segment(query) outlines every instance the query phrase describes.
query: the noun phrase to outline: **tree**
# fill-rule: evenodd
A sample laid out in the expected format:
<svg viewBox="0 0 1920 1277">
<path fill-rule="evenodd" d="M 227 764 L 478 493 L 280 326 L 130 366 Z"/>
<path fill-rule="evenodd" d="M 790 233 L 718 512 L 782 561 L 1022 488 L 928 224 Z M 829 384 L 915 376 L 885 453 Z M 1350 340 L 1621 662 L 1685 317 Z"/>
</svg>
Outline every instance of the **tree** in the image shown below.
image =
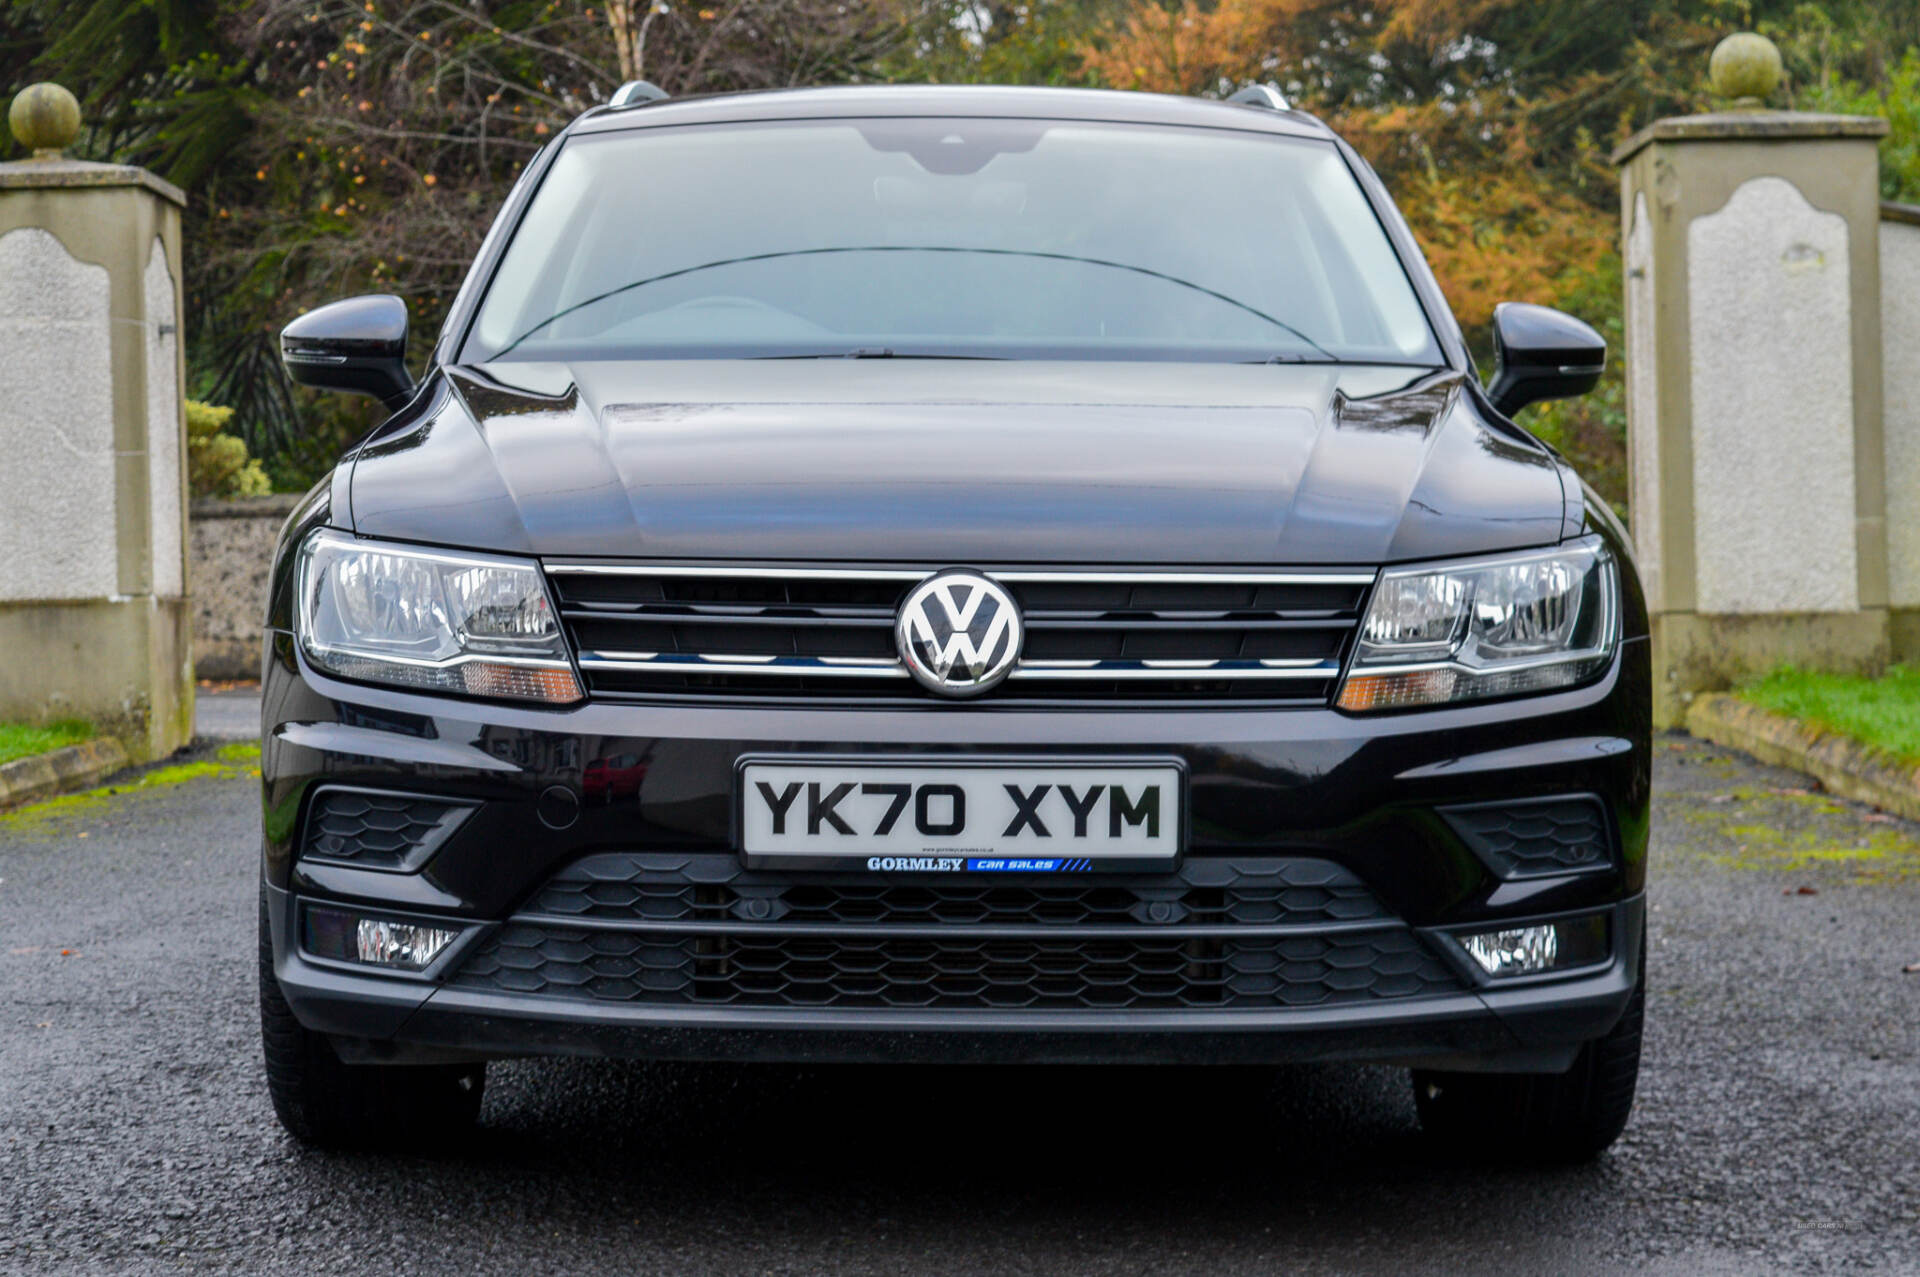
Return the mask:
<svg viewBox="0 0 1920 1277">
<path fill-rule="evenodd" d="M 266 495 L 271 489 L 269 478 L 257 460 L 250 457 L 243 440 L 224 432 L 234 410 L 190 399 L 185 402 L 188 454 L 189 488 L 194 497 L 241 497 Z"/>
<path fill-rule="evenodd" d="M 365 405 L 294 390 L 278 367 L 277 330 L 295 314 L 333 297 L 368 289 L 406 296 L 417 330 L 435 328 L 511 181 L 540 146 L 638 70 L 677 93 L 772 88 L 868 76 L 905 33 L 901 15 L 890 8 L 831 0 L 707 0 L 687 9 L 655 3 L 635 26 L 621 26 L 642 0 L 412 0 L 88 0 L 84 14 L 65 12 L 61 0 L 0 0 L 0 65 L 12 82 L 52 77 L 75 89 L 91 124 L 81 154 L 147 165 L 188 189 L 186 276 L 190 386 L 198 395 L 234 407 L 235 428 L 282 485 L 301 486 L 373 419 Z"/>
<path fill-rule="evenodd" d="M 910 35 L 882 63 L 883 74 L 891 80 L 942 83 L 1022 84 L 1076 86 L 1090 83 L 1085 54 L 1090 40 L 1132 11 L 1130 0 L 917 0 L 909 0 L 902 19 Z"/>
<path fill-rule="evenodd" d="M 0 0 L 0 86 L 38 78 L 57 79 L 81 98 L 86 129 L 78 149 L 90 156 L 133 159 L 183 186 L 193 186 L 222 163 L 250 129 L 248 67 L 234 55 L 223 31 L 224 7 L 208 0 L 82 0 Z M 14 159 L 11 135 L 0 135 L 0 160 Z"/>
<path fill-rule="evenodd" d="M 575 115 L 639 76 L 679 94 L 872 79 L 1081 84 L 1217 95 L 1270 79 L 1353 141 L 1392 188 L 1484 360 L 1491 306 L 1509 297 L 1560 303 L 1618 335 L 1617 180 L 1607 156 L 1612 143 L 1656 117 L 1708 108 L 1704 69 L 1712 43 L 1731 30 L 1757 26 L 1782 44 L 1793 105 L 1888 114 L 1896 128 L 1885 149 L 1888 192 L 1920 199 L 1915 93 L 1920 91 L 1920 5 L 1911 0 L 1019 0 L 573 0 L 0 0 L 0 79 L 59 79 L 83 98 L 82 156 L 142 163 L 189 189 L 185 259 L 190 389 L 235 409 L 234 426 L 281 486 L 300 486 L 378 415 L 368 404 L 294 390 L 279 369 L 276 330 L 297 312 L 336 296 L 372 288 L 406 295 L 419 331 L 435 327 L 501 196 L 532 154 Z M 1619 499 L 1624 488 L 1617 360 L 1599 395 L 1533 411 L 1529 420 Z"/>
<path fill-rule="evenodd" d="M 1218 95 L 1256 81 L 1275 80 L 1297 102 L 1321 115 L 1370 160 L 1396 196 L 1480 358 L 1486 360 L 1492 307 L 1506 298 L 1558 303 L 1584 315 L 1612 338 L 1616 356 L 1599 391 L 1585 399 L 1533 410 L 1528 424 L 1567 454 L 1616 505 L 1625 500 L 1616 177 L 1608 157 L 1612 145 L 1654 118 L 1709 108 L 1704 74 L 1711 45 L 1730 31 L 1754 24 L 1810 32 L 1788 48 L 1790 69 L 1834 83 L 1840 67 L 1883 79 L 1887 56 L 1920 36 L 1911 0 L 1843 0 L 1824 9 L 1792 0 L 1276 0 L 1183 0 L 1175 6 L 1141 5 L 1091 40 L 1084 58 L 1091 74 L 1114 86 Z"/>
</svg>

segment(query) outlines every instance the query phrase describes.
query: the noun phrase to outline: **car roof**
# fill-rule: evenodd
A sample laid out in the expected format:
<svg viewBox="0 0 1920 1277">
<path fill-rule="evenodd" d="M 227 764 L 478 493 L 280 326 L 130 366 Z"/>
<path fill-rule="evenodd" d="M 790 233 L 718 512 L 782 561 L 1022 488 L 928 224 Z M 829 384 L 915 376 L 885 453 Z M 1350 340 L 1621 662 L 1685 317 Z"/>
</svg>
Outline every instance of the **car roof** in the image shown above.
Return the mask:
<svg viewBox="0 0 1920 1277">
<path fill-rule="evenodd" d="M 887 117 L 984 117 L 1080 120 L 1219 128 L 1326 139 L 1334 135 L 1320 120 L 1303 112 L 1207 99 L 1125 91 L 1034 87 L 966 85 L 862 85 L 668 98 L 624 107 L 599 107 L 580 118 L 570 132 L 595 133 L 664 126 L 776 120 Z"/>
</svg>

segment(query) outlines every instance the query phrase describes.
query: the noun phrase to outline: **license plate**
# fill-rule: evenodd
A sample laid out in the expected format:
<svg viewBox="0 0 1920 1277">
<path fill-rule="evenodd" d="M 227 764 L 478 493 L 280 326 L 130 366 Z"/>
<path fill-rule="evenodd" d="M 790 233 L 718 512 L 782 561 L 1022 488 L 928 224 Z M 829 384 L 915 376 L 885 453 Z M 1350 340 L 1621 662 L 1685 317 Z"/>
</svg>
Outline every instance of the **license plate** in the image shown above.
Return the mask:
<svg viewBox="0 0 1920 1277">
<path fill-rule="evenodd" d="M 1066 872 L 1168 866 L 1181 854 L 1185 831 L 1184 769 L 1176 760 L 1125 760 L 1064 764 L 1037 762 L 985 763 L 931 760 L 906 762 L 742 760 L 738 770 L 740 845 L 749 867 L 863 868 L 881 872 Z"/>
</svg>

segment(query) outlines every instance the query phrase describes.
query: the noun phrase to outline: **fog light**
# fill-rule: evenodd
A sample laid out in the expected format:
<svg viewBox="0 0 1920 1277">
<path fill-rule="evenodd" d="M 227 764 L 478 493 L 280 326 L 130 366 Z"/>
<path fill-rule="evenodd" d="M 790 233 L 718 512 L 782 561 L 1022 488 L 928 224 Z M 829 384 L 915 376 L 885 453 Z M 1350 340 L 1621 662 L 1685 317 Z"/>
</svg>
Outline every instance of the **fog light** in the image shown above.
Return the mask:
<svg viewBox="0 0 1920 1277">
<path fill-rule="evenodd" d="M 1481 932 L 1460 937 L 1463 947 L 1485 973 L 1494 978 L 1534 974 L 1560 969 L 1590 965 L 1605 960 L 1609 954 L 1605 914 L 1593 914 L 1585 917 L 1543 924 Z"/>
<path fill-rule="evenodd" d="M 308 953 L 320 958 L 379 966 L 404 971 L 419 971 L 429 966 L 460 933 L 456 930 L 389 918 L 367 916 L 329 908 L 310 907 L 305 911 L 303 947 Z"/>
<path fill-rule="evenodd" d="M 1556 927 L 1547 925 L 1477 934 L 1465 937 L 1464 944 L 1468 952 L 1487 974 L 1495 976 L 1532 973 L 1553 968 L 1558 961 L 1558 936 Z"/>
</svg>

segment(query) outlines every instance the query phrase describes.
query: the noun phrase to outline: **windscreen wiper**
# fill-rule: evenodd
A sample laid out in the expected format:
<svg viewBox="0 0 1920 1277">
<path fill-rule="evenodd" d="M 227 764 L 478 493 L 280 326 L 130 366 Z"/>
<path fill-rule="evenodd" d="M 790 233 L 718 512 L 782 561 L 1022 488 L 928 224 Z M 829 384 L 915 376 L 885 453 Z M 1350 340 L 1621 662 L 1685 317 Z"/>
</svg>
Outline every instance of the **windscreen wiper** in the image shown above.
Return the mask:
<svg viewBox="0 0 1920 1277">
<path fill-rule="evenodd" d="M 888 347 L 857 347 L 853 349 L 751 356 L 756 359 L 771 360 L 882 359 L 943 360 L 982 360 L 997 361 L 1005 358 L 1000 356 L 948 353 L 900 352 Z"/>
<path fill-rule="evenodd" d="M 865 253 L 908 253 L 963 254 L 1058 261 L 1117 270 L 1159 280 L 1212 298 L 1278 328 L 1331 362 L 1339 362 L 1334 355 L 1297 328 L 1242 301 L 1201 284 L 1143 266 L 1104 259 L 1049 251 L 934 245 L 861 245 L 777 251 L 710 261 L 626 283 L 566 307 L 529 328 L 492 356 L 497 359 L 503 357 L 542 329 L 572 313 L 618 295 L 672 279 L 727 266 L 790 258 Z"/>
</svg>

